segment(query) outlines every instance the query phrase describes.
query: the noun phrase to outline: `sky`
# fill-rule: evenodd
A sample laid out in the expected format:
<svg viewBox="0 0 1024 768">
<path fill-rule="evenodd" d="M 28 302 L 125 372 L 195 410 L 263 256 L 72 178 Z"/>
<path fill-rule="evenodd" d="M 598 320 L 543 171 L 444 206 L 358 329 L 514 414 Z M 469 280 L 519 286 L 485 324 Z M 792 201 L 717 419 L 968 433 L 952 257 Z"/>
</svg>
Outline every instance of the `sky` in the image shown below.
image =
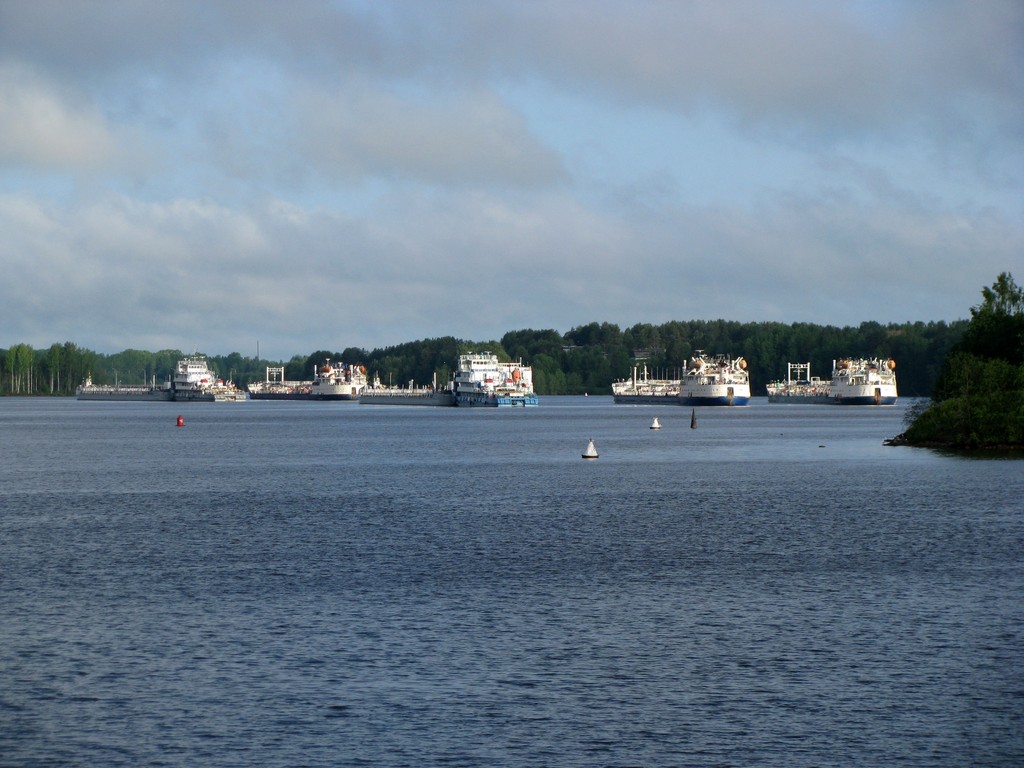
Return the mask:
<svg viewBox="0 0 1024 768">
<path fill-rule="evenodd" d="M 1024 284 L 1024 2 L 1012 0 L 883 0 L 872 2 L 669 0 L 447 1 L 0 0 L 0 347 L 70 342 L 98 352 L 172 349 L 284 359 L 318 350 L 375 349 L 442 335 L 483 342 L 518 329 L 566 330 L 593 322 L 632 325 L 694 319 L 846 325 L 961 320 L 1003 270 Z"/>
</svg>

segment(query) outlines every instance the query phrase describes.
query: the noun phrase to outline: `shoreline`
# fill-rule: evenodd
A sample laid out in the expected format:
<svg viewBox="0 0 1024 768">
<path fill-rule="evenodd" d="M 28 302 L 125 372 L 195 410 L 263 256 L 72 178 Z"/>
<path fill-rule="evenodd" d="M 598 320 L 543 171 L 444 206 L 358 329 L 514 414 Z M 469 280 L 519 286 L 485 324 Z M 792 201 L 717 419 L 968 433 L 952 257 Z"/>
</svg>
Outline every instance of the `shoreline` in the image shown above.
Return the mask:
<svg viewBox="0 0 1024 768">
<path fill-rule="evenodd" d="M 883 439 L 883 445 L 888 446 L 904 447 L 927 448 L 963 452 L 1017 452 L 1024 453 L 1024 444 L 1002 443 L 987 445 L 964 444 L 946 441 L 934 441 L 934 440 L 915 442 L 908 440 L 904 432 L 894 437 Z"/>
</svg>

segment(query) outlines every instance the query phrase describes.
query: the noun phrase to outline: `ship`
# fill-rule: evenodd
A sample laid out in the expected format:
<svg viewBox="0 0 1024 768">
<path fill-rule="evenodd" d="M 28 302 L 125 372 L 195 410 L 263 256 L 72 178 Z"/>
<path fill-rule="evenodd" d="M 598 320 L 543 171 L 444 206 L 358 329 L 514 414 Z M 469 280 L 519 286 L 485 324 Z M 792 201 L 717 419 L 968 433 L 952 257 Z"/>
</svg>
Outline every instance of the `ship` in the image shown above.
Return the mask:
<svg viewBox="0 0 1024 768">
<path fill-rule="evenodd" d="M 152 401 L 170 401 L 174 398 L 169 382 L 157 385 L 154 377 L 149 385 L 125 385 L 117 383 L 113 385 L 98 385 L 93 383 L 90 372 L 76 390 L 76 399 L 81 400 L 131 401 L 139 402 Z"/>
<path fill-rule="evenodd" d="M 379 377 L 375 377 L 373 383 L 362 390 L 359 397 L 360 404 L 379 405 L 440 406 L 450 407 L 455 405 L 454 397 L 451 385 L 438 389 L 435 376 L 434 384 L 418 388 L 411 380 L 406 387 L 387 386 L 382 384 Z"/>
<path fill-rule="evenodd" d="M 882 360 L 877 358 L 867 359 L 857 359 L 847 358 L 833 362 L 833 373 L 826 402 L 841 405 L 893 405 L 897 403 L 896 362 L 892 359 Z"/>
<path fill-rule="evenodd" d="M 232 382 L 218 379 L 216 373 L 210 369 L 206 358 L 201 355 L 194 355 L 178 361 L 171 380 L 172 398 L 175 402 L 210 402 L 245 399 L 244 393 L 237 389 Z"/>
<path fill-rule="evenodd" d="M 317 368 L 311 385 L 309 398 L 316 400 L 358 401 L 360 394 L 367 384 L 366 371 L 365 367 L 361 365 L 351 365 L 340 362 L 332 365 L 329 359 L 323 364 Z"/>
<path fill-rule="evenodd" d="M 261 382 L 251 382 L 248 386 L 249 397 L 254 400 L 282 400 L 309 399 L 311 393 L 312 381 L 290 381 L 285 379 L 285 367 L 267 366 L 265 380 Z"/>
<path fill-rule="evenodd" d="M 538 406 L 539 400 L 533 390 L 532 369 L 521 362 L 500 362 L 495 354 L 485 352 L 460 355 L 452 387 L 454 403 L 458 407 L 525 407 Z"/>
<path fill-rule="evenodd" d="M 650 378 L 645 364 L 642 375 L 638 376 L 637 368 L 633 367 L 633 373 L 631 378 L 618 381 L 612 383 L 613 401 L 618 404 L 677 404 L 682 380 L 676 379 L 656 379 Z"/>
<path fill-rule="evenodd" d="M 314 400 L 357 401 L 367 384 L 366 369 L 361 365 L 350 365 L 342 362 L 332 363 L 328 360 L 321 365 L 313 367 L 313 379 L 304 381 L 290 381 L 285 379 L 285 368 L 267 366 L 265 381 L 250 383 L 248 387 L 250 397 L 255 400 Z"/>
<path fill-rule="evenodd" d="M 244 390 L 240 389 L 231 382 L 227 382 L 219 380 L 209 389 L 215 402 L 243 402 L 249 399 L 248 393 Z"/>
<path fill-rule="evenodd" d="M 680 386 L 678 400 L 679 404 L 687 406 L 745 406 L 749 404 L 750 396 L 749 377 L 746 360 L 742 357 L 733 358 L 723 355 L 713 357 L 705 355 L 702 350 L 698 350 L 690 360 Z"/>
<path fill-rule="evenodd" d="M 768 403 L 805 404 L 818 404 L 827 402 L 830 384 L 819 377 L 811 377 L 810 362 L 803 363 L 787 363 L 787 377 L 785 381 L 779 380 L 767 384 Z"/>
<path fill-rule="evenodd" d="M 204 356 L 194 355 L 177 361 L 173 375 L 164 383 L 157 385 L 154 377 L 149 385 L 93 385 L 90 373 L 76 391 L 76 398 L 80 400 L 131 401 L 219 402 L 246 400 L 245 394 L 231 382 L 218 379 L 215 372 L 210 369 Z"/>
</svg>

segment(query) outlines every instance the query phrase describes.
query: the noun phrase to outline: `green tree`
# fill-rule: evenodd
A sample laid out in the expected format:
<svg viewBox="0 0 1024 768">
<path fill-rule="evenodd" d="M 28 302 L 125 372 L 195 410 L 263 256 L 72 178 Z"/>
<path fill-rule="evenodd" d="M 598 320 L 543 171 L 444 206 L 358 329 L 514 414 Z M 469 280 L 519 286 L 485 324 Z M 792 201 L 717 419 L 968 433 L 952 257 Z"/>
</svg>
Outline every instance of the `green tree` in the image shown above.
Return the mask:
<svg viewBox="0 0 1024 768">
<path fill-rule="evenodd" d="M 53 394 L 61 391 L 61 376 L 64 366 L 63 362 L 64 350 L 60 344 L 53 343 L 47 352 L 45 360 L 45 369 L 47 373 L 49 384 L 49 393 Z"/>
<path fill-rule="evenodd" d="M 1010 273 L 1005 272 L 1000 274 L 991 288 L 983 288 L 981 304 L 971 308 L 971 319 L 960 340 L 951 349 L 936 383 L 932 398 L 940 401 L 956 395 L 956 381 L 960 373 L 952 369 L 954 361 L 968 359 L 955 357 L 960 352 L 982 359 L 1003 359 L 1014 365 L 1024 363 L 1024 291 L 1016 285 Z"/>
<path fill-rule="evenodd" d="M 5 368 L 9 378 L 9 391 L 13 394 L 31 394 L 33 390 L 33 374 L 34 352 L 33 348 L 26 344 L 16 344 L 7 351 L 5 358 Z"/>
<path fill-rule="evenodd" d="M 971 310 L 971 320 L 962 337 L 946 358 L 929 407 L 911 414 L 912 421 L 905 434 L 906 440 L 913 444 L 937 443 L 968 448 L 1002 446 L 1024 447 L 1024 295 L 1009 273 L 1001 273 L 992 287 L 982 290 L 983 302 Z"/>
</svg>

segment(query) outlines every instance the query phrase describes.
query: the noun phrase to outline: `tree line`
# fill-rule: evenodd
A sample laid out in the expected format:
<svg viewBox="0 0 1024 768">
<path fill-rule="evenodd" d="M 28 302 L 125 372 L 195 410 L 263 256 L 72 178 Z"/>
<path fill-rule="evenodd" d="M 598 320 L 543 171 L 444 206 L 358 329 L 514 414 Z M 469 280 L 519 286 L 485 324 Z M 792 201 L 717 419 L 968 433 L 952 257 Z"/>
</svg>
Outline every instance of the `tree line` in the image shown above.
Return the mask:
<svg viewBox="0 0 1024 768">
<path fill-rule="evenodd" d="M 699 351 L 745 357 L 748 362 L 753 395 L 763 395 L 769 381 L 786 378 L 787 362 L 810 363 L 813 376 L 830 377 L 833 360 L 844 357 L 876 357 L 896 359 L 900 395 L 930 396 L 949 354 L 969 327 L 969 321 L 887 324 L 869 322 L 843 327 L 805 323 L 744 323 L 722 320 L 694 320 L 635 325 L 624 330 L 615 324 L 594 322 L 565 331 L 528 329 L 509 331 L 498 340 L 470 341 L 447 337 L 425 339 L 374 350 L 350 347 L 337 351 L 319 350 L 280 362 L 238 354 L 206 355 L 212 369 L 242 387 L 265 378 L 267 366 L 283 367 L 288 380 L 310 380 L 315 366 L 329 360 L 365 365 L 369 376 L 392 386 L 448 381 L 460 353 L 491 351 L 506 360 L 521 360 L 533 368 L 535 389 L 542 395 L 609 394 L 612 381 L 630 377 L 635 368 L 656 378 L 678 378 L 688 359 Z M 95 384 L 140 384 L 165 381 L 184 354 L 179 350 L 146 351 L 131 349 L 106 355 L 66 342 L 41 350 L 22 343 L 0 351 L 0 393 L 8 395 L 71 395 L 88 375 Z"/>
</svg>

